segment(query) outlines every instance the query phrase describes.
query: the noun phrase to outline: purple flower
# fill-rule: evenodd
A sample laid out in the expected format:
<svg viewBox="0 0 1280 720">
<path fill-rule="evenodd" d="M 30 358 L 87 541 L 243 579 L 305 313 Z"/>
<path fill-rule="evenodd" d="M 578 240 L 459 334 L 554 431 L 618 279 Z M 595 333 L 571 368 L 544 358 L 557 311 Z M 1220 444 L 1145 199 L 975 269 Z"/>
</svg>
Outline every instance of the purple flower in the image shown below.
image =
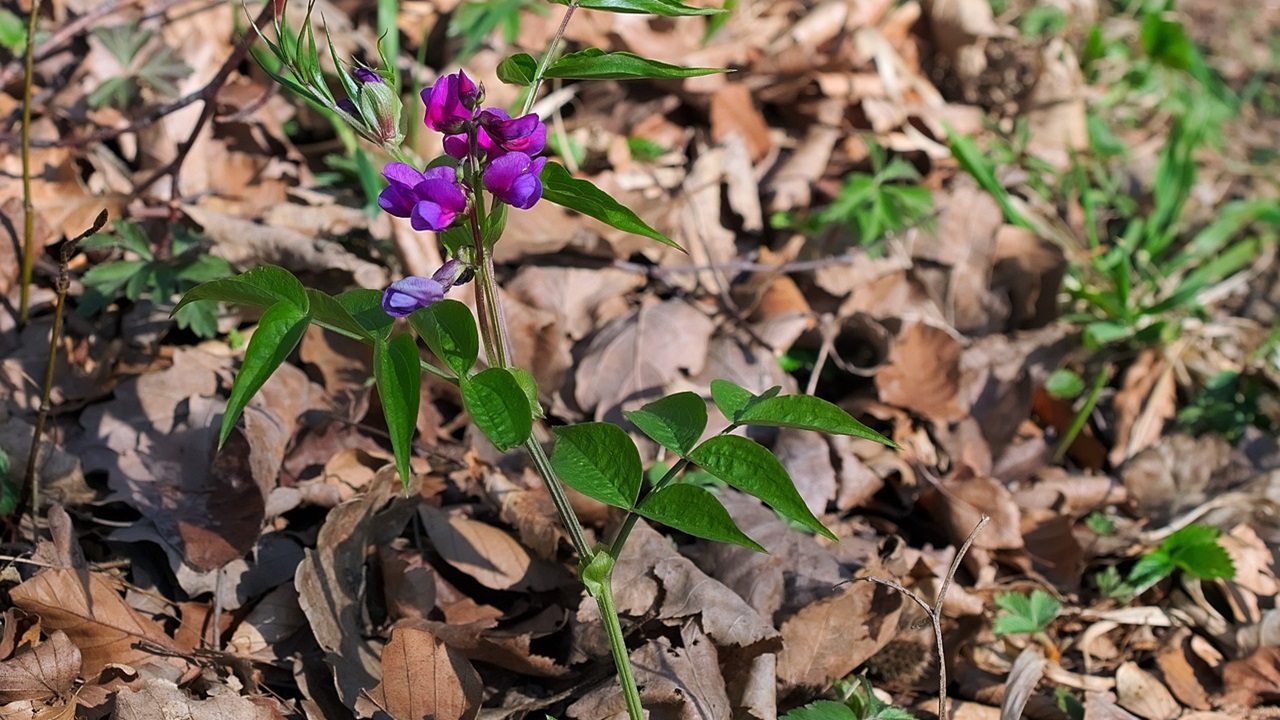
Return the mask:
<svg viewBox="0 0 1280 720">
<path fill-rule="evenodd" d="M 480 89 L 460 70 L 457 74 L 452 74 L 441 77 L 432 87 L 424 89 L 420 94 L 426 107 L 425 122 L 426 126 L 438 132 L 454 134 L 464 131 L 467 125 L 474 117 L 474 111 L 480 101 Z"/>
<path fill-rule="evenodd" d="M 519 209 L 527 209 L 533 206 L 542 196 L 542 187 L 539 176 L 546 162 L 546 157 L 533 158 L 522 152 L 510 152 L 491 160 L 483 175 L 483 182 L 486 189 L 503 202 Z"/>
<path fill-rule="evenodd" d="M 411 276 L 391 284 L 384 292 L 382 307 L 387 314 L 394 317 L 404 317 L 418 309 L 426 307 L 441 300 L 465 270 L 457 259 L 447 262 L 429 278 L 415 276 Z"/>
<path fill-rule="evenodd" d="M 449 155 L 460 160 L 466 158 L 469 154 L 469 143 L 467 133 L 445 135 L 443 142 L 444 151 Z M 489 136 L 482 127 L 476 127 L 478 151 L 482 154 L 489 155 L 493 148 L 493 143 Z"/>
<path fill-rule="evenodd" d="M 511 118 L 505 111 L 490 108 L 480 112 L 479 121 L 482 129 L 491 140 L 491 144 L 503 152 L 518 152 L 533 156 L 542 151 L 546 144 L 547 130 L 545 125 L 536 114 L 531 113 L 517 118 Z"/>
<path fill-rule="evenodd" d="M 466 210 L 467 200 L 457 181 L 456 169 L 446 166 L 433 168 L 421 173 L 406 164 L 393 162 L 386 166 L 383 173 L 389 184 L 379 195 L 379 206 L 393 216 L 411 219 L 411 225 L 416 230 L 442 231 L 450 226 L 459 214 Z"/>
<path fill-rule="evenodd" d="M 361 85 L 370 83 L 383 84 L 384 82 L 380 74 L 373 70 L 368 68 L 356 68 L 352 74 L 356 82 Z"/>
</svg>

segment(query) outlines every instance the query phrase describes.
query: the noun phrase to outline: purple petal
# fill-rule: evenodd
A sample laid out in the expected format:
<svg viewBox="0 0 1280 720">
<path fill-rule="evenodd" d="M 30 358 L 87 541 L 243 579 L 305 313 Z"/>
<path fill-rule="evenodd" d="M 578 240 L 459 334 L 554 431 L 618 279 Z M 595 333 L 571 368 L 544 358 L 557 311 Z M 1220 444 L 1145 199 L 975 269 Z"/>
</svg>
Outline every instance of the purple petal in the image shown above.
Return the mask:
<svg viewBox="0 0 1280 720">
<path fill-rule="evenodd" d="M 370 83 L 383 84 L 384 82 L 381 76 L 374 70 L 367 68 L 356 68 L 352 73 L 355 80 L 361 84 L 366 84 Z"/>
<path fill-rule="evenodd" d="M 409 189 L 397 184 L 390 184 L 379 193 L 378 203 L 381 208 L 393 216 L 405 218 L 409 217 L 417 200 L 416 195 Z"/>
<path fill-rule="evenodd" d="M 447 229 L 457 217 L 457 213 L 442 207 L 438 204 L 427 200 L 421 200 L 413 208 L 411 216 L 411 225 L 415 230 L 422 231 L 429 230 L 438 232 Z"/>
<path fill-rule="evenodd" d="M 419 183 L 424 179 L 424 175 L 412 167 L 406 164 L 397 162 L 391 162 L 384 167 L 383 174 L 384 178 L 393 184 L 402 186 L 406 188 L 411 188 Z"/>
<path fill-rule="evenodd" d="M 420 182 L 431 181 L 436 181 L 450 183 L 455 183 L 457 180 L 457 173 L 456 168 L 448 165 L 441 165 L 427 169 L 423 174 Z"/>
<path fill-rule="evenodd" d="M 442 300 L 447 289 L 434 279 L 415 276 L 411 276 L 391 284 L 384 293 L 381 305 L 387 314 L 396 317 L 404 317 L 418 309 Z"/>
<path fill-rule="evenodd" d="M 420 184 L 416 189 L 419 198 L 439 205 L 443 208 L 454 213 L 462 212 L 466 207 L 466 196 L 458 185 L 453 182 L 434 179 L 429 179 Z"/>
<path fill-rule="evenodd" d="M 518 152 L 512 152 L 493 159 L 485 170 L 483 176 L 483 182 L 486 189 L 501 198 L 503 194 L 507 192 L 517 178 L 529 168 L 531 161 L 528 155 Z"/>
<path fill-rule="evenodd" d="M 462 134 L 445 135 L 443 142 L 443 146 L 445 153 L 459 160 L 466 158 L 469 153 L 468 140 L 467 135 Z"/>
</svg>

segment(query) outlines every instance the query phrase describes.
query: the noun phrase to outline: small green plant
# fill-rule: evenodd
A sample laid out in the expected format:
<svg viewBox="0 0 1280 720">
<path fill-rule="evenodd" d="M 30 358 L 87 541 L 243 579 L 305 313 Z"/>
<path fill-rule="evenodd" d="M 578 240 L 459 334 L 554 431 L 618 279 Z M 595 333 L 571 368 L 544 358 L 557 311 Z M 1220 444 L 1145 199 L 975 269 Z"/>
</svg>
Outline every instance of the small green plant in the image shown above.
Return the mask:
<svg viewBox="0 0 1280 720">
<path fill-rule="evenodd" d="M 1097 535 L 1102 537 L 1106 537 L 1115 533 L 1116 529 L 1116 522 L 1112 515 L 1099 511 L 1095 511 L 1087 516 L 1084 521 L 1086 526 Z"/>
<path fill-rule="evenodd" d="M 172 254 L 166 258 L 157 258 L 142 229 L 134 223 L 116 222 L 112 233 L 104 233 L 81 243 L 85 249 L 117 248 L 124 251 L 125 257 L 100 264 L 90 269 L 81 279 L 86 289 L 76 309 L 83 316 L 93 316 L 122 296 L 132 302 L 146 297 L 159 306 L 170 306 L 176 303 L 176 297 L 203 283 L 231 276 L 233 270 L 224 259 L 203 252 L 207 243 L 203 237 L 182 226 L 172 227 Z M 182 306 L 173 316 L 180 328 L 189 329 L 199 337 L 208 338 L 217 336 L 216 304 Z"/>
<path fill-rule="evenodd" d="M 837 227 L 848 228 L 853 232 L 855 243 L 874 251 L 886 234 L 903 231 L 926 220 L 933 212 L 932 194 L 917 184 L 922 179 L 916 168 L 903 158 L 896 157 L 889 161 L 883 147 L 868 140 L 872 173 L 854 173 L 848 176 L 831 204 L 798 222 L 786 215 L 774 217 L 775 226 L 789 227 L 810 234 L 816 234 Z"/>
<path fill-rule="evenodd" d="M 1240 440 L 1247 428 L 1255 427 L 1265 431 L 1271 431 L 1272 421 L 1260 411 L 1259 401 L 1266 388 L 1261 378 L 1227 369 L 1208 379 L 1204 386 L 1188 405 L 1178 412 L 1177 419 L 1183 428 L 1194 434 L 1216 433 L 1234 445 Z"/>
<path fill-rule="evenodd" d="M 1126 584 L 1133 589 L 1133 595 L 1140 594 L 1177 571 L 1198 579 L 1232 579 L 1235 575 L 1234 563 L 1224 546 L 1218 542 L 1219 530 L 1211 526 L 1192 524 L 1178 530 L 1170 535 L 1153 551 L 1142 557 L 1130 571 Z"/>
<path fill-rule="evenodd" d="M 1029 36 L 1041 38 L 1059 35 L 1066 29 L 1069 18 L 1063 10 L 1057 7 L 1046 5 L 1037 5 L 1030 8 L 1019 18 L 1018 25 L 1022 33 Z"/>
<path fill-rule="evenodd" d="M 866 678 L 860 676 L 837 682 L 835 689 L 842 701 L 821 700 L 793 710 L 783 716 L 781 720 L 914 720 L 914 715 L 905 709 L 886 703 L 876 696 L 870 683 Z"/>
<path fill-rule="evenodd" d="M 995 602 L 1004 612 L 997 616 L 992 627 L 993 633 L 998 637 L 1016 634 L 1026 634 L 1042 639 L 1046 629 L 1059 615 L 1061 608 L 1059 601 L 1047 592 L 1036 590 L 1029 595 L 1018 593 L 1000 593 L 995 596 Z"/>
<path fill-rule="evenodd" d="M 92 33 L 116 59 L 124 70 L 122 74 L 108 79 L 88 96 L 87 101 L 90 107 L 97 108 L 108 106 L 123 109 L 136 105 L 141 98 L 143 89 L 147 88 L 162 96 L 169 97 L 178 95 L 177 83 L 192 72 L 192 68 L 182 62 L 174 50 L 162 42 L 155 43 L 153 49 L 146 51 L 155 36 L 153 31 L 141 28 L 136 23 L 95 28 Z"/>
</svg>

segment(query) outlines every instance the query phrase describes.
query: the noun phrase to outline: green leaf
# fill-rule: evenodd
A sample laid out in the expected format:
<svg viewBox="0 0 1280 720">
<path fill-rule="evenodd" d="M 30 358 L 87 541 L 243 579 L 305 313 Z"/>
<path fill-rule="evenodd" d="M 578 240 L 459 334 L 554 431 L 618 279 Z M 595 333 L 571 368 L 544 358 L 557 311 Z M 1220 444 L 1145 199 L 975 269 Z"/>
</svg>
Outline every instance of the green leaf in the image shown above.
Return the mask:
<svg viewBox="0 0 1280 720">
<path fill-rule="evenodd" d="M 737 528 L 728 512 L 714 495 L 702 488 L 694 485 L 675 483 L 648 495 L 636 510 L 640 515 L 680 531 L 705 539 L 736 544 L 760 552 L 768 552 Z"/>
<path fill-rule="evenodd" d="M 500 451 L 506 451 L 523 443 L 530 435 L 532 428 L 532 415 L 524 390 L 511 372 L 502 368 L 490 368 L 468 379 L 461 379 L 460 386 L 464 406 L 477 426 Z"/>
<path fill-rule="evenodd" d="M 721 435 L 705 441 L 689 454 L 689 459 L 710 473 L 736 488 L 760 499 L 786 517 L 833 540 L 837 539 L 809 510 L 783 466 L 772 453 L 754 441 L 739 436 Z"/>
<path fill-rule="evenodd" d="M 521 368 L 508 368 L 524 391 L 534 418 L 539 420 L 545 416 L 539 400 L 539 393 L 536 380 L 530 372 Z"/>
<path fill-rule="evenodd" d="M 306 292 L 309 299 L 312 316 L 312 321 L 318 325 L 367 341 L 372 341 L 373 337 L 351 314 L 344 306 L 333 297 L 319 290 L 307 288 Z"/>
<path fill-rule="evenodd" d="M 290 302 L 282 300 L 271 306 L 263 314 L 246 350 L 242 366 L 234 381 L 220 430 L 218 448 L 222 446 L 249 401 L 298 344 L 309 322 L 309 316 L 304 310 Z"/>
<path fill-rule="evenodd" d="M 726 12 L 719 8 L 706 8 L 689 6 L 674 0 L 580 0 L 579 6 L 585 8 L 619 13 L 640 14 L 647 14 L 671 17 L 707 15 L 714 15 Z M 567 4 L 566 0 L 554 0 L 561 4 Z"/>
<path fill-rule="evenodd" d="M 82 281 L 86 286 L 95 288 L 107 295 L 112 295 L 147 267 L 149 263 L 143 260 L 121 260 L 95 266 L 86 272 L 82 277 Z"/>
<path fill-rule="evenodd" d="M 1032 634 L 1044 631 L 1059 614 L 1061 607 L 1059 601 L 1051 595 L 1041 590 L 1034 590 L 1030 596 L 1019 593 L 1002 593 L 995 596 L 995 603 L 1006 612 L 997 617 L 991 630 L 997 637 L 1012 634 Z"/>
<path fill-rule="evenodd" d="M 304 314 L 309 311 L 309 300 L 305 288 L 291 273 L 281 268 L 269 265 L 252 269 L 237 276 L 201 284 L 187 292 L 174 311 L 192 302 L 212 300 L 264 308 L 272 306 L 282 301 L 290 303 Z"/>
<path fill-rule="evenodd" d="M 1085 382 L 1079 374 L 1069 369 L 1059 369 L 1050 375 L 1045 382 L 1045 391 L 1055 398 L 1071 400 L 1079 396 L 1085 390 Z"/>
<path fill-rule="evenodd" d="M 1097 349 L 1130 338 L 1133 333 L 1133 328 L 1129 324 L 1107 321 L 1096 321 L 1086 325 L 1083 335 L 1083 340 L 1086 347 L 1090 349 Z"/>
<path fill-rule="evenodd" d="M 610 423 L 592 422 L 554 428 L 556 441 L 551 460 L 553 468 L 566 485 L 589 497 L 612 506 L 628 509 L 633 508 L 640 489 L 642 474 L 642 463 L 637 449 L 629 436 L 619 427 Z"/>
<path fill-rule="evenodd" d="M 859 422 L 843 410 L 828 401 L 809 395 L 789 395 L 773 397 L 762 397 L 747 405 L 732 419 L 737 424 L 805 429 L 834 434 L 853 436 L 875 441 L 890 447 L 898 447 L 895 443 Z"/>
<path fill-rule="evenodd" d="M 1166 555 L 1173 566 L 1199 579 L 1232 578 L 1235 574 L 1234 565 L 1227 550 L 1218 542 L 1219 532 L 1215 527 L 1197 524 L 1192 524 L 1178 530 L 1165 539 L 1158 551 Z"/>
<path fill-rule="evenodd" d="M 732 422 L 737 416 L 751 401 L 755 399 L 755 395 L 748 390 L 729 381 L 721 379 L 715 379 L 709 384 L 713 400 L 723 415 Z"/>
<path fill-rule="evenodd" d="M 725 72 L 723 69 L 702 67 L 685 67 L 653 60 L 628 52 L 606 52 L 597 48 L 588 48 L 581 51 L 565 55 L 548 67 L 544 76 L 550 78 L 573 79 L 614 80 L 684 78 L 702 76 Z"/>
<path fill-rule="evenodd" d="M 781 720 L 865 720 L 856 715 L 850 708 L 843 704 L 835 701 L 821 700 L 795 709 L 782 716 Z"/>
<path fill-rule="evenodd" d="M 631 210 L 620 204 L 609 195 L 587 180 L 575 178 L 562 166 L 550 161 L 544 168 L 540 178 L 543 184 L 543 199 L 589 216 L 620 230 L 647 237 L 684 252 L 682 247 L 645 223 Z"/>
<path fill-rule="evenodd" d="M 694 392 L 681 392 L 654 401 L 635 411 L 623 411 L 625 416 L 649 437 L 668 449 L 683 457 L 695 446 L 705 430 L 708 420 L 705 401 Z"/>
<path fill-rule="evenodd" d="M 369 335 L 385 341 L 389 338 L 395 319 L 387 314 L 381 307 L 382 292 L 371 289 L 358 288 L 343 292 L 333 298 L 338 304 L 342 306 Z"/>
<path fill-rule="evenodd" d="M 446 299 L 415 311 L 408 316 L 410 324 L 435 355 L 460 378 L 465 377 L 477 361 L 479 349 L 479 338 L 476 323 L 469 308 L 460 301 Z"/>
<path fill-rule="evenodd" d="M 374 344 L 374 376 L 381 400 L 395 459 L 403 485 L 407 488 L 411 479 L 410 461 L 412 454 L 412 439 L 416 426 L 420 402 L 421 373 L 417 345 L 412 335 L 400 334 L 388 342 L 378 339 Z"/>
<path fill-rule="evenodd" d="M 987 193 L 991 194 L 1001 207 L 1006 219 L 1010 223 L 1029 230 L 1036 229 L 1012 203 L 1010 194 L 998 180 L 991 162 L 978 148 L 972 138 L 959 133 L 944 122 L 944 126 L 947 132 L 949 147 L 953 155 L 964 170 L 970 174 Z"/>
<path fill-rule="evenodd" d="M 496 73 L 502 83 L 526 86 L 531 85 L 536 70 L 537 60 L 527 53 L 518 53 L 502 60 L 497 67 Z"/>
</svg>

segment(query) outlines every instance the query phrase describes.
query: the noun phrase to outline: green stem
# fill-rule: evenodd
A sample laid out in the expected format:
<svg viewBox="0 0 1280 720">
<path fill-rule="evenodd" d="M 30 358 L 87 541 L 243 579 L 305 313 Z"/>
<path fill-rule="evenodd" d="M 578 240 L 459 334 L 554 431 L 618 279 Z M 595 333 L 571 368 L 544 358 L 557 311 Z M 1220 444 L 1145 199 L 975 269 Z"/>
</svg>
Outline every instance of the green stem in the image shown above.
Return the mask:
<svg viewBox="0 0 1280 720">
<path fill-rule="evenodd" d="M 26 42 L 21 134 L 21 153 L 24 223 L 23 230 L 23 253 L 20 282 L 20 302 L 18 318 L 19 325 L 25 325 L 28 321 L 30 305 L 30 285 L 32 280 L 36 249 L 34 239 L 34 210 L 32 196 L 30 148 L 30 138 L 35 36 L 41 0 L 33 0 L 28 22 Z"/>
<path fill-rule="evenodd" d="M 595 597 L 606 632 L 629 716 L 633 720 L 641 720 L 645 717 L 638 689 L 631 666 L 630 661 L 612 592 L 611 571 L 597 589 Z"/>
<path fill-rule="evenodd" d="M 1061 461 L 1082 430 L 1089 416 L 1098 402 L 1101 392 L 1105 386 L 1107 377 L 1106 368 L 1100 369 L 1089 395 L 1084 405 L 1074 418 L 1072 423 L 1067 432 L 1060 440 L 1055 450 L 1053 458 L 1055 463 Z"/>
<path fill-rule="evenodd" d="M 551 39 L 535 70 L 524 104 L 521 115 L 529 114 L 551 61 L 566 30 L 569 22 L 578 6 L 577 1 L 573 0 L 567 7 L 558 29 Z"/>
</svg>

